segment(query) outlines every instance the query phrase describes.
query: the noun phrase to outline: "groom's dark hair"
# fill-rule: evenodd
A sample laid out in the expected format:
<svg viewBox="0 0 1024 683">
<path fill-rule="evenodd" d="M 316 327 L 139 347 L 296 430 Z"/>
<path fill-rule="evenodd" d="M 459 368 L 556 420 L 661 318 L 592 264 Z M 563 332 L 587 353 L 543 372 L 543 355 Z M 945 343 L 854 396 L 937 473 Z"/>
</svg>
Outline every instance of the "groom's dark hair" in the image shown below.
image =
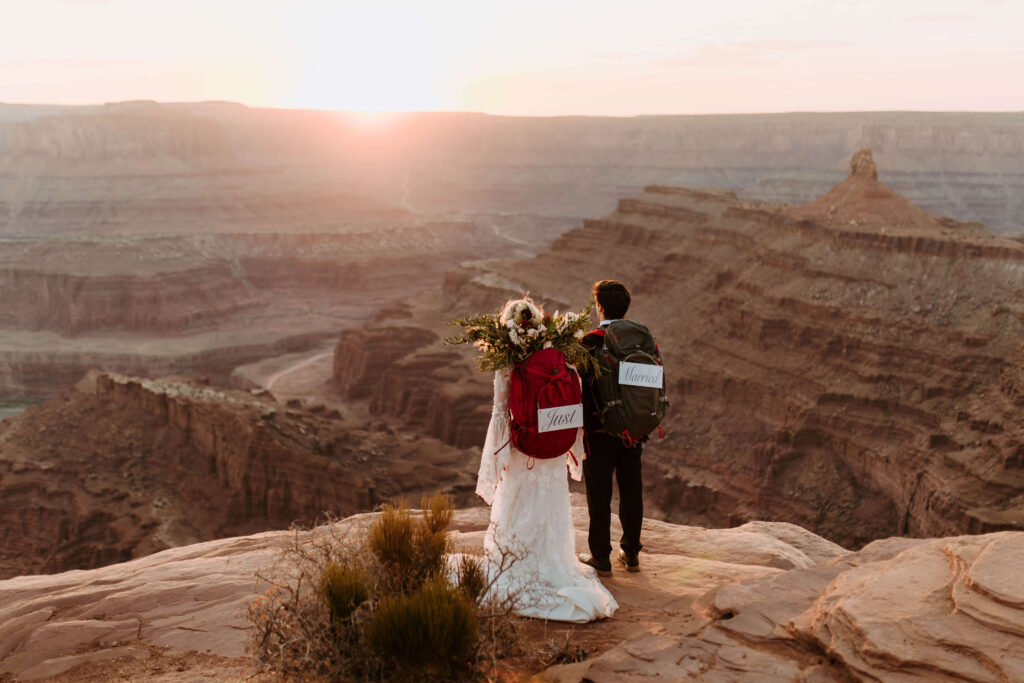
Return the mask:
<svg viewBox="0 0 1024 683">
<path fill-rule="evenodd" d="M 597 303 L 603 310 L 608 319 L 620 319 L 625 317 L 630 304 L 630 293 L 624 284 L 615 280 L 602 280 L 593 284 L 593 294 Z"/>
</svg>

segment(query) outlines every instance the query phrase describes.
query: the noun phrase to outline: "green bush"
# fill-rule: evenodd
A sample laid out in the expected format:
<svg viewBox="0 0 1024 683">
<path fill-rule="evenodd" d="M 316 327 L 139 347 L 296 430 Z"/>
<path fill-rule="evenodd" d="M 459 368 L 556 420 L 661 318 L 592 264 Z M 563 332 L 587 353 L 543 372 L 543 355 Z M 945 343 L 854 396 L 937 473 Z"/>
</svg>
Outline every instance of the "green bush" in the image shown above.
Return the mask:
<svg viewBox="0 0 1024 683">
<path fill-rule="evenodd" d="M 369 548 L 378 561 L 386 565 L 393 565 L 403 570 L 412 567 L 414 555 L 413 532 L 413 522 L 408 508 L 402 503 L 397 506 L 385 505 L 379 517 L 372 523 L 367 541 Z"/>
<path fill-rule="evenodd" d="M 485 574 L 479 559 L 470 555 L 464 555 L 461 559 L 457 571 L 457 584 L 459 588 L 471 602 L 476 603 L 482 598 L 487 584 Z"/>
<path fill-rule="evenodd" d="M 324 567 L 319 584 L 320 594 L 330 611 L 332 618 L 336 621 L 343 621 L 349 618 L 355 610 L 367 600 L 370 594 L 370 589 L 367 578 L 362 571 L 357 568 L 343 565 L 335 561 L 329 563 Z"/>
<path fill-rule="evenodd" d="M 439 492 L 431 496 L 423 496 L 421 503 L 424 513 L 424 522 L 431 533 L 446 533 L 454 514 L 454 503 L 451 496 Z"/>
<path fill-rule="evenodd" d="M 380 681 L 459 680 L 514 680 L 516 676 L 505 658 L 518 657 L 522 650 L 521 630 L 511 611 L 512 602 L 487 602 L 486 577 L 479 558 L 466 556 L 451 568 L 453 544 L 448 531 L 455 510 L 450 496 L 438 495 L 422 500 L 423 513 L 414 516 L 405 503 L 386 506 L 369 526 L 329 524 L 304 533 L 298 530 L 271 576 L 259 574 L 273 586 L 249 606 L 249 620 L 252 627 L 249 648 L 262 672 L 274 674 L 285 680 Z"/>
<path fill-rule="evenodd" d="M 442 577 L 436 577 L 422 585 L 414 592 L 385 599 L 378 606 L 366 629 L 366 638 L 372 650 L 380 657 L 392 659 L 402 666 L 439 674 L 467 668 L 473 657 L 477 638 L 477 618 L 474 607 L 461 591 L 455 589 Z"/>
<path fill-rule="evenodd" d="M 451 542 L 447 529 L 453 516 L 454 510 L 451 498 L 442 494 L 436 494 L 429 498 L 423 497 L 424 515 L 414 519 L 405 503 L 396 506 L 386 505 L 380 515 L 371 526 L 368 538 L 368 547 L 381 565 L 382 587 L 388 593 L 412 592 L 429 579 L 446 571 L 447 567 L 447 558 L 451 551 Z"/>
</svg>

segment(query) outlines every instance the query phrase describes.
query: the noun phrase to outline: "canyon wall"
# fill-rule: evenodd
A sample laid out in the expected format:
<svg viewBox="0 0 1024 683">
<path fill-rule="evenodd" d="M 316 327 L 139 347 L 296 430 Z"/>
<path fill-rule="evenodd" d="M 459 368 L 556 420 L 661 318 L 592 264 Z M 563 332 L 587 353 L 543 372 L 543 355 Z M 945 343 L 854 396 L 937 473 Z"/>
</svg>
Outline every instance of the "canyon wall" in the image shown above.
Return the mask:
<svg viewBox="0 0 1024 683">
<path fill-rule="evenodd" d="M 145 275 L 96 276 L 34 270 L 25 263 L 23 267 L 0 269 L 0 290 L 3 294 L 3 302 L 0 306 L 0 327 L 28 330 L 57 330 L 71 337 L 88 330 L 126 329 L 140 331 L 160 331 L 179 330 L 217 319 L 259 304 L 259 298 L 235 278 L 228 264 L 212 263 L 171 272 Z"/>
<path fill-rule="evenodd" d="M 295 522 L 309 524 L 324 514 L 345 515 L 368 509 L 393 497 L 440 489 L 453 492 L 460 503 L 467 503 L 473 484 L 464 461 L 468 454 L 430 439 L 400 440 L 389 430 L 353 423 L 321 407 L 289 408 L 245 392 L 223 391 L 185 380 L 146 380 L 92 372 L 73 391 L 0 422 L 0 577 L 94 567 L 145 555 L 161 549 L 234 534 L 284 528 Z"/>
<path fill-rule="evenodd" d="M 872 178 L 853 176 L 818 203 L 789 208 L 743 201 L 731 193 L 651 186 L 643 194 L 621 200 L 615 212 L 561 236 L 550 250 L 531 260 L 508 259 L 468 265 L 445 275 L 441 318 L 495 309 L 507 298 L 528 291 L 542 296 L 549 309 L 581 305 L 595 279 L 614 278 L 626 282 L 634 293 L 630 316 L 651 325 L 665 357 L 670 401 L 666 440 L 649 443 L 644 454 L 649 510 L 670 520 L 716 525 L 763 519 L 795 522 L 848 546 L 891 535 L 938 536 L 1024 528 L 1024 350 L 1019 343 L 1024 329 L 1024 246 L 972 224 L 931 216 Z M 468 364 L 469 350 L 447 376 L 489 405 L 487 390 Z M 387 391 L 387 372 L 365 368 L 363 382 L 375 377 L 374 391 Z M 397 401 L 377 404 L 398 414 Z M 477 444 L 485 429 L 475 424 Z"/>
<path fill-rule="evenodd" d="M 0 174 L 9 180 L 0 187 L 0 234 L 278 230 L 395 216 L 407 210 L 423 215 L 447 213 L 581 218 L 610 212 L 618 198 L 652 184 L 731 189 L 745 198 L 799 204 L 820 195 L 843 178 L 847 159 L 857 148 L 872 147 L 890 185 L 927 210 L 963 220 L 978 220 L 1003 233 L 1024 230 L 1024 119 L 1017 113 L 923 112 L 803 113 L 762 115 L 520 118 L 451 113 L 394 114 L 369 126 L 357 114 L 256 109 L 228 103 L 162 104 L 140 102 L 91 107 L 37 108 L 0 105 Z M 523 234 L 547 244 L 558 235 L 536 235 L 525 225 Z"/>
<path fill-rule="evenodd" d="M 442 348 L 440 335 L 429 329 L 386 321 L 371 325 L 357 332 L 343 334 L 336 344 L 333 363 L 333 382 L 340 396 L 350 401 L 366 400 L 371 413 L 385 416 L 403 430 L 424 434 L 460 448 L 480 447 L 490 419 L 490 388 L 457 351 Z"/>
<path fill-rule="evenodd" d="M 0 395 L 46 398 L 79 380 L 86 370 L 96 368 L 135 375 L 202 374 L 221 384 L 237 366 L 281 353 L 303 350 L 373 317 L 380 310 L 418 289 L 436 287 L 444 271 L 470 258 L 498 253 L 503 240 L 471 223 L 409 220 L 390 225 L 349 227 L 342 233 L 235 233 L 205 236 L 132 236 L 0 241 Z"/>
</svg>

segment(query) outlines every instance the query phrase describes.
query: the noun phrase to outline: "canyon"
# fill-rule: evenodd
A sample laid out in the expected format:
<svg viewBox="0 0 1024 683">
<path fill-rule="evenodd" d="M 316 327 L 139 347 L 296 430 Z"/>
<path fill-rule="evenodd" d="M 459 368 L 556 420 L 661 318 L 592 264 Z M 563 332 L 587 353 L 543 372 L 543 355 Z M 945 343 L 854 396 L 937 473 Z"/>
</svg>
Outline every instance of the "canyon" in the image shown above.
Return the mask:
<svg viewBox="0 0 1024 683">
<path fill-rule="evenodd" d="M 928 537 L 1024 528 L 1024 422 L 1021 417 L 1023 245 L 978 225 L 930 215 L 880 182 L 870 152 L 856 154 L 850 176 L 825 196 L 806 205 L 782 206 L 741 200 L 733 193 L 650 186 L 642 194 L 621 200 L 616 211 L 561 236 L 547 252 L 528 260 L 506 259 L 471 264 L 447 273 L 435 307 L 406 308 L 404 318 L 367 325 L 361 345 L 387 349 L 388 338 L 407 352 L 388 350 L 377 365 L 366 363 L 341 340 L 337 347 L 334 383 L 350 401 L 363 396 L 402 424 L 452 443 L 464 444 L 459 429 L 426 418 L 437 404 L 457 412 L 479 440 L 487 421 L 489 379 L 472 371 L 469 351 L 455 364 L 445 365 L 434 341 L 444 333 L 438 321 L 495 309 L 506 299 L 528 291 L 540 296 L 549 309 L 579 307 L 596 279 L 615 278 L 628 283 L 635 298 L 629 315 L 650 325 L 662 347 L 671 402 L 665 439 L 647 444 L 645 464 L 647 514 L 672 521 L 725 527 L 757 519 L 794 522 L 849 548 L 893 535 Z"/>
<path fill-rule="evenodd" d="M 300 351 L 313 352 L 342 329 L 355 329 L 414 289 L 433 287 L 444 272 L 462 263 L 500 256 L 531 257 L 591 216 L 608 213 L 619 199 L 651 185 L 731 189 L 742 199 L 796 204 L 816 198 L 842 179 L 845 160 L 859 147 L 872 146 L 892 188 L 928 211 L 981 222 L 1000 233 L 1021 232 L 1024 124 L 1018 115 L 965 113 L 874 113 L 539 119 L 434 112 L 370 116 L 352 113 L 258 109 L 228 102 L 164 104 L 139 100 L 92 106 L 0 105 L 0 398 L 51 398 L 93 368 L 151 377 L 177 373 L 203 375 L 225 384 L 237 367 Z"/>
<path fill-rule="evenodd" d="M 444 270 L 471 258 L 496 253 L 503 241 L 461 221 L 437 222 L 408 219 L 403 222 L 348 228 L 346 232 L 285 234 L 265 233 L 116 237 L 108 235 L 34 240 L 15 238 L 0 241 L 0 396 L 47 398 L 76 382 L 91 368 L 138 375 L 197 374 L 225 385 L 235 367 L 268 357 L 310 348 L 372 318 L 379 310 L 407 296 L 409 289 L 435 285 Z"/>
<path fill-rule="evenodd" d="M 450 446 L 430 438 L 397 433 L 386 424 L 359 411 L 291 401 L 279 403 L 268 392 L 227 390 L 185 378 L 141 379 L 94 371 L 58 397 L 0 422 L 0 577 L 98 567 L 147 555 L 157 551 L 227 536 L 312 523 L 327 516 L 347 516 L 400 496 L 416 499 L 424 491 L 446 489 L 463 505 L 472 500 L 474 450 Z"/>
<path fill-rule="evenodd" d="M 622 614 L 578 630 L 592 658 L 543 673 L 547 681 L 617 681 L 700 675 L 712 680 L 766 672 L 779 680 L 937 679 L 1012 680 L 1023 675 L 1024 589 L 1015 571 L 1024 536 L 1024 305 L 1023 122 L 1012 114 L 861 114 L 527 120 L 464 114 L 397 115 L 374 123 L 346 113 L 262 111 L 228 103 L 169 105 L 140 102 L 77 108 L 0 106 L 0 617 L 0 677 L 245 677 L 243 607 L 264 587 L 255 577 L 297 533 L 265 531 L 353 515 L 336 526 L 363 525 L 375 504 L 438 489 L 468 509 L 491 405 L 491 378 L 476 371 L 471 349 L 442 346 L 453 317 L 495 310 L 508 298 L 529 292 L 549 310 L 579 309 L 598 278 L 622 279 L 634 292 L 630 316 L 649 324 L 661 345 L 671 401 L 664 438 L 645 445 L 645 572 L 611 579 Z M 454 529 L 463 550 L 481 546 L 488 510 L 458 510 Z M 577 546 L 584 550 L 585 509 L 577 508 Z"/>
<path fill-rule="evenodd" d="M 849 548 L 890 536 L 936 537 L 1019 529 L 1024 525 L 1024 425 L 1019 418 L 1022 315 L 1018 302 L 1024 245 L 984 227 L 928 214 L 879 181 L 871 153 L 855 154 L 850 176 L 819 200 L 795 207 L 740 200 L 734 193 L 651 186 L 604 218 L 587 220 L 536 257 L 471 261 L 437 276 L 442 282 L 409 291 L 398 270 L 375 273 L 394 302 L 366 312 L 367 322 L 343 331 L 334 344 L 237 367 L 238 355 L 229 355 L 215 377 L 154 380 L 103 372 L 0 423 L 4 537 L 4 574 L 88 568 L 144 555 L 160 548 L 311 521 L 320 513 L 351 514 L 402 494 L 413 498 L 436 487 L 471 502 L 478 450 L 490 415 L 490 378 L 476 371 L 470 349 L 443 347 L 447 319 L 497 308 L 506 298 L 533 291 L 549 310 L 579 308 L 594 280 L 612 276 L 629 284 L 635 297 L 630 315 L 649 324 L 660 342 L 668 377 L 667 436 L 646 445 L 646 516 L 690 524 L 728 526 L 761 520 L 793 522 Z M 304 280 L 365 276 L 343 262 L 304 274 Z M 278 235 L 300 264 L 326 247 Z M 287 482 L 270 472 L 267 460 L 282 459 L 298 470 Z M 263 237 L 245 236 L 248 258 L 258 259 Z M 471 245 L 475 231 L 461 223 L 449 228 Z M 263 417 L 268 412 L 285 421 L 288 440 Z M 287 282 L 282 272 L 266 267 L 263 274 Z M 336 475 L 315 476 L 326 461 Z M 259 387 L 273 381 L 277 399 Z M 208 507 L 221 494 L 231 503 Z M 306 292 L 295 282 L 296 301 Z"/>
</svg>

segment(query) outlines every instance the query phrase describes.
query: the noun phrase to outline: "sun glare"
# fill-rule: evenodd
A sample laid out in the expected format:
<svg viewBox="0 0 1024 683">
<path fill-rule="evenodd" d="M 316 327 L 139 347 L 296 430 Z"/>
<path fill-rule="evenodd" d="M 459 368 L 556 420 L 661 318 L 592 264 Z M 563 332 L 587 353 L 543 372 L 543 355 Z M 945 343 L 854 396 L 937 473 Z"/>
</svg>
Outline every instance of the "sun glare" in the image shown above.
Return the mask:
<svg viewBox="0 0 1024 683">
<path fill-rule="evenodd" d="M 400 118 L 401 114 L 397 112 L 383 111 L 363 112 L 365 111 L 350 111 L 346 113 L 346 118 L 358 128 L 369 131 L 379 131 L 388 128 Z"/>
<path fill-rule="evenodd" d="M 291 75 L 290 99 L 312 108 L 363 111 L 406 111 L 445 108 L 437 84 L 435 33 L 414 15 L 391 10 L 363 8 L 333 11 L 322 18 L 311 33 L 309 23 L 299 22 L 293 40 L 298 49 L 300 69 Z"/>
</svg>

